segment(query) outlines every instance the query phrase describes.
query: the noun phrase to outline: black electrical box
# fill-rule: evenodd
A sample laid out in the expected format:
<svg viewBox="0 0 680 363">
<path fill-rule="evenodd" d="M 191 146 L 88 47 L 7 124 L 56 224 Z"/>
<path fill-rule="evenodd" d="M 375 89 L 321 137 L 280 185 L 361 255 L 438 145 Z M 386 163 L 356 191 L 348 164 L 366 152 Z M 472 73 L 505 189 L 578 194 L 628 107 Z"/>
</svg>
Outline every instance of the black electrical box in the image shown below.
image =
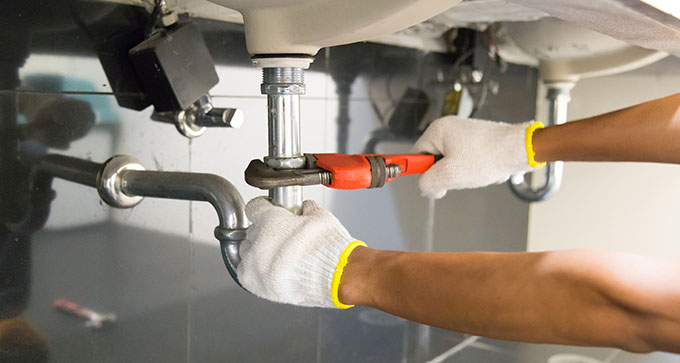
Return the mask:
<svg viewBox="0 0 680 363">
<path fill-rule="evenodd" d="M 146 95 L 154 106 L 156 112 L 182 111 L 188 108 L 202 96 L 206 94 L 219 80 L 210 54 L 199 30 L 193 23 L 187 22 L 156 32 L 152 36 L 130 50 L 129 54 L 132 62 L 145 90 Z"/>
</svg>

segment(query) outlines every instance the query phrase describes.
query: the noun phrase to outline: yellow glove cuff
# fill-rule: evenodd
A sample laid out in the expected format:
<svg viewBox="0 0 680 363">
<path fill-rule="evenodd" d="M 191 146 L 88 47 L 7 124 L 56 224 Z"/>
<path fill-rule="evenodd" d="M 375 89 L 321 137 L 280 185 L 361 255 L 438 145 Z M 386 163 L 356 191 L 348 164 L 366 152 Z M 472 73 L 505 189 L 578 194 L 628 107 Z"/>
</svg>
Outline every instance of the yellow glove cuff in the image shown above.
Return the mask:
<svg viewBox="0 0 680 363">
<path fill-rule="evenodd" d="M 536 130 L 544 128 L 544 125 L 540 122 L 534 122 L 526 128 L 525 141 L 525 147 L 529 165 L 534 168 L 541 168 L 546 165 L 545 161 L 540 163 L 535 160 L 535 152 L 533 148 L 533 135 Z"/>
<path fill-rule="evenodd" d="M 340 256 L 334 273 L 332 278 L 331 287 L 331 298 L 333 303 L 336 308 L 341 309 L 347 309 L 352 307 L 355 305 L 348 305 L 344 304 L 339 300 L 338 296 L 339 288 L 343 272 L 346 265 L 348 261 L 350 255 L 356 247 L 362 246 L 367 247 L 367 246 L 363 241 L 355 240 L 345 247 Z"/>
</svg>

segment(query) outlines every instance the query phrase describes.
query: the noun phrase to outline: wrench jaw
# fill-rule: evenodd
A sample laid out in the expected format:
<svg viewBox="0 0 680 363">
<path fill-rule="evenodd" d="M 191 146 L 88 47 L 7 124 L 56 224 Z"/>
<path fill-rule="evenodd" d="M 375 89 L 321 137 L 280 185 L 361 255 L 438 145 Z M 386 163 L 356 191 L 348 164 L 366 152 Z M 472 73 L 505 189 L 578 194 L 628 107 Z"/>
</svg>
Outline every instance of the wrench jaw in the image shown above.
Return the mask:
<svg viewBox="0 0 680 363">
<path fill-rule="evenodd" d="M 332 179 L 332 173 L 318 168 L 304 169 L 275 169 L 267 165 L 259 159 L 255 159 L 250 162 L 245 172 L 245 177 L 246 183 L 254 187 L 265 190 L 280 187 L 292 186 L 327 185 L 331 183 Z"/>
</svg>

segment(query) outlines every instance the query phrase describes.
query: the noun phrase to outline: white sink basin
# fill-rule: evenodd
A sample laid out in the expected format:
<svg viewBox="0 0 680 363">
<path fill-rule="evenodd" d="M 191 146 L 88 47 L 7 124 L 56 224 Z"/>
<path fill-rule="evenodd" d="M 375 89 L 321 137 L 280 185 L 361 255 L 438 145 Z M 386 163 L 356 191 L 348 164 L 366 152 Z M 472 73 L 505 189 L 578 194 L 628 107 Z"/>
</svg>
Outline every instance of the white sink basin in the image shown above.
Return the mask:
<svg viewBox="0 0 680 363">
<path fill-rule="evenodd" d="M 321 47 L 345 44 L 383 36 L 421 22 L 446 10 L 462 0 L 209 0 L 215 3 L 238 11 L 243 15 L 248 49 L 252 55 L 280 54 L 298 54 L 315 55 Z"/>
<path fill-rule="evenodd" d="M 665 58 L 668 54 L 658 51 L 636 47 L 572 23 L 563 21 L 553 18 L 546 18 L 532 22 L 506 23 L 504 27 L 509 37 L 528 57 L 535 59 L 541 72 L 541 77 L 544 81 L 555 82 L 575 82 L 583 78 L 590 78 L 611 75 L 631 71 L 653 63 Z"/>
</svg>

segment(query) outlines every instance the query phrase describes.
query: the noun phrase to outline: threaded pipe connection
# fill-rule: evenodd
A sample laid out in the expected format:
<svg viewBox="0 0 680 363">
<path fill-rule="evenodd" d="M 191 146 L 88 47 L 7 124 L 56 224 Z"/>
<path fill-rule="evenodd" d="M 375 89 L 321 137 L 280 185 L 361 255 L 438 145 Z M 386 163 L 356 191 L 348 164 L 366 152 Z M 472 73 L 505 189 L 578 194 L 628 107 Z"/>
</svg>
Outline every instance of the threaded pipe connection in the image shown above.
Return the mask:
<svg viewBox="0 0 680 363">
<path fill-rule="evenodd" d="M 304 84 L 304 71 L 302 68 L 284 67 L 278 67 L 274 68 L 263 68 L 263 83 L 268 84 Z"/>
</svg>

